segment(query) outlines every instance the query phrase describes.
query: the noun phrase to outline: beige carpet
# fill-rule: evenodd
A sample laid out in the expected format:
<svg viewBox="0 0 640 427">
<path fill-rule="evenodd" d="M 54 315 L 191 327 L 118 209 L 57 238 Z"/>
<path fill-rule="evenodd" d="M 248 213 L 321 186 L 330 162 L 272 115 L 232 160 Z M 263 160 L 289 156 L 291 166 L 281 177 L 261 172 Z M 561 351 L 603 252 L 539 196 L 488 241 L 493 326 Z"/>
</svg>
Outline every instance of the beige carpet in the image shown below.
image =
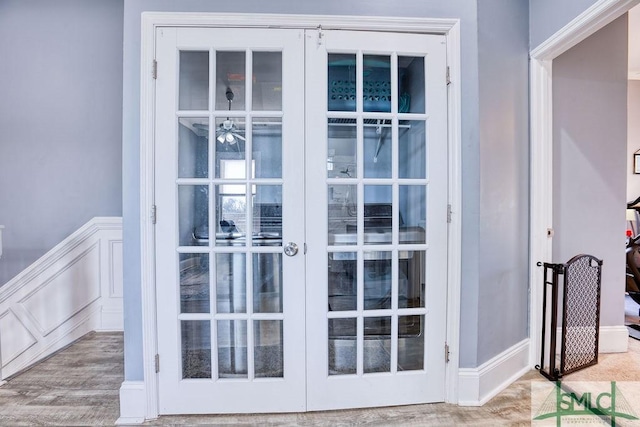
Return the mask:
<svg viewBox="0 0 640 427">
<path fill-rule="evenodd" d="M 600 354 L 598 358 L 598 365 L 574 373 L 567 376 L 565 380 L 578 381 L 640 381 L 640 341 L 633 339 L 629 339 L 629 349 L 627 353 L 611 354 Z"/>
</svg>

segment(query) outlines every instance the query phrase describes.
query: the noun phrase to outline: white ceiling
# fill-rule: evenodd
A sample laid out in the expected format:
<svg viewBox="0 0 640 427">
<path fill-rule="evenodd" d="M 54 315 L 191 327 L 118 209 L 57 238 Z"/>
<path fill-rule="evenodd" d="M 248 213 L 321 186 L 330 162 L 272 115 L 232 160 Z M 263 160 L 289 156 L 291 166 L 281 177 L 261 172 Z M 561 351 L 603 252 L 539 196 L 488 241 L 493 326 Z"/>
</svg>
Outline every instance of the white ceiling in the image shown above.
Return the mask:
<svg viewBox="0 0 640 427">
<path fill-rule="evenodd" d="M 629 51 L 628 56 L 629 78 L 630 79 L 640 80 L 640 4 L 629 11 L 629 35 L 628 33 L 629 41 L 628 45 Z"/>
</svg>

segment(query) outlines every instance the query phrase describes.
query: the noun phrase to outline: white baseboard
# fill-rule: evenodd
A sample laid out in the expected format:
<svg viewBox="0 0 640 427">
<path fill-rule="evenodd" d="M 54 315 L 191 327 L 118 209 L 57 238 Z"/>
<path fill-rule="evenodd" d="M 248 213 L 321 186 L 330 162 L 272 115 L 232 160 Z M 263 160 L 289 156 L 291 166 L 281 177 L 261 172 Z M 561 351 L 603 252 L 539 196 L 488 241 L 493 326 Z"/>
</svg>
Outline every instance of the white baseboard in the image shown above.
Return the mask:
<svg viewBox="0 0 640 427">
<path fill-rule="evenodd" d="M 118 311 L 118 309 L 107 309 L 102 306 L 100 326 L 95 330 L 101 332 L 119 332 L 124 330 L 123 312 L 121 307 Z"/>
<path fill-rule="evenodd" d="M 118 425 L 124 425 L 141 424 L 145 421 L 146 409 L 146 398 L 145 385 L 144 381 L 124 381 L 121 386 L 120 391 L 120 416 L 115 424 Z"/>
<path fill-rule="evenodd" d="M 476 368 L 459 368 L 458 391 L 458 406 L 482 406 L 488 401 L 532 368 L 529 363 L 529 339 L 527 338 Z"/>
<path fill-rule="evenodd" d="M 91 220 L 36 261 L 6 284 L 0 288 L 0 380 L 8 378 L 71 343 L 91 331 L 123 331 L 122 286 L 122 218 L 97 218 Z"/>
<path fill-rule="evenodd" d="M 628 344 L 629 336 L 628 329 L 623 325 L 619 325 L 617 326 L 601 326 L 599 330 L 599 353 L 617 353 L 626 352 L 628 349 Z"/>
<path fill-rule="evenodd" d="M 628 347 L 628 331 L 625 325 L 620 325 L 616 326 L 600 326 L 599 331 L 598 353 L 615 353 L 626 352 Z M 558 327 L 557 330 L 556 340 L 557 344 L 557 354 L 560 355 L 561 348 L 560 344 L 562 341 L 562 328 Z M 588 327 L 584 329 L 590 331 L 594 328 Z"/>
<path fill-rule="evenodd" d="M 463 406 L 481 406 L 527 372 L 532 369 L 532 365 L 529 361 L 529 339 L 525 339 L 477 368 L 459 368 L 458 397 L 458 405 Z M 613 353 L 626 352 L 628 348 L 628 329 L 623 325 L 617 326 L 601 326 L 599 332 L 599 353 Z"/>
</svg>

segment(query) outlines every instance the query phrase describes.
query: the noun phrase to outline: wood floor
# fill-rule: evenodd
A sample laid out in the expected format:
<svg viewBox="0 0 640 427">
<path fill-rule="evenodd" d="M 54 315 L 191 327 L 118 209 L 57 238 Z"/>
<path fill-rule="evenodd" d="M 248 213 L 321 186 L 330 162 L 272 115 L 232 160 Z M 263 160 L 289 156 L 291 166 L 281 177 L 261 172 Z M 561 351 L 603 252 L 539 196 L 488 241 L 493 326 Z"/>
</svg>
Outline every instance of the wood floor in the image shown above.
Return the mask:
<svg viewBox="0 0 640 427">
<path fill-rule="evenodd" d="M 0 426 L 44 426 L 53 425 L 76 426 L 113 425 L 119 416 L 119 388 L 124 378 L 123 359 L 123 333 L 91 333 L 53 356 L 11 379 L 0 388 Z"/>
<path fill-rule="evenodd" d="M 0 388 L 0 426 L 80 426 L 113 425 L 119 416 L 119 388 L 123 379 L 123 337 L 121 333 L 91 333 L 71 346 L 12 379 Z M 449 404 L 416 405 L 400 407 L 293 414 L 214 416 L 169 416 L 150 421 L 144 425 L 220 425 L 351 426 L 358 425 L 381 426 L 399 425 L 406 426 L 454 426 L 462 425 L 485 426 L 507 426 L 530 425 L 531 415 L 531 381 L 544 381 L 537 371 L 532 370 L 482 407 L 460 407 Z M 629 353 L 601 355 L 598 365 L 570 375 L 573 381 L 640 381 L 640 341 L 631 339 Z"/>
</svg>

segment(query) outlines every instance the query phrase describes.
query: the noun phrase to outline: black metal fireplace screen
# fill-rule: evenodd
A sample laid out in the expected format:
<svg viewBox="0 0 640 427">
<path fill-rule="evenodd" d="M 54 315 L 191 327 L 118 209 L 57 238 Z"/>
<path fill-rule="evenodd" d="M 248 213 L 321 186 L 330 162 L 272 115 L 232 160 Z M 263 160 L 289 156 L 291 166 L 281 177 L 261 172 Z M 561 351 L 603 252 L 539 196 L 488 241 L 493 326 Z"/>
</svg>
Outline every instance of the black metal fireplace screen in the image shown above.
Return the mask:
<svg viewBox="0 0 640 427">
<path fill-rule="evenodd" d="M 544 282 L 542 326 L 541 362 L 536 368 L 548 379 L 555 381 L 570 373 L 597 364 L 598 350 L 602 261 L 590 255 L 577 255 L 564 264 L 544 263 Z"/>
</svg>

